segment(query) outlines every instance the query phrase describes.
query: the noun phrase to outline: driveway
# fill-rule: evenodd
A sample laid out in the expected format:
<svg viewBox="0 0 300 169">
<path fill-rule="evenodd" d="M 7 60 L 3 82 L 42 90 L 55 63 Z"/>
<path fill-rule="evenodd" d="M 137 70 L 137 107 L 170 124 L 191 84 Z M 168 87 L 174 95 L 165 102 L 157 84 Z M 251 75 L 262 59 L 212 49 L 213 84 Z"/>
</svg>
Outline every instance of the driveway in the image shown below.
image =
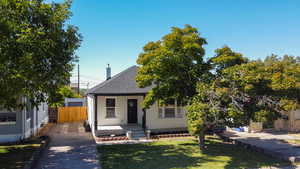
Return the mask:
<svg viewBox="0 0 300 169">
<path fill-rule="evenodd" d="M 84 128 L 82 123 L 64 123 L 62 124 L 57 124 L 52 127 L 49 132 L 49 135 L 51 139 L 48 150 L 44 152 L 36 168 L 37 169 L 96 169 L 100 168 L 97 158 L 96 144 L 91 134 L 92 133 L 85 132 Z"/>
</svg>

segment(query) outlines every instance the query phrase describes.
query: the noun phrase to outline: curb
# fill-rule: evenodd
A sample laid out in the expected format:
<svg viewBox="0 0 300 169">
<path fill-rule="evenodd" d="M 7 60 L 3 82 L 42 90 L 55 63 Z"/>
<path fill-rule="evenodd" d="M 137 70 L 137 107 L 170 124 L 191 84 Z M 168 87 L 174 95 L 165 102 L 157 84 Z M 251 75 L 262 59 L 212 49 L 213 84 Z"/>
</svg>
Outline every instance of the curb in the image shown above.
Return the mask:
<svg viewBox="0 0 300 169">
<path fill-rule="evenodd" d="M 40 160 L 42 154 L 46 149 L 48 146 L 50 141 L 50 137 L 48 136 L 42 136 L 40 137 L 41 141 L 41 144 L 38 150 L 35 151 L 29 161 L 27 161 L 23 169 L 34 169 L 39 161 L 39 158 Z"/>
</svg>

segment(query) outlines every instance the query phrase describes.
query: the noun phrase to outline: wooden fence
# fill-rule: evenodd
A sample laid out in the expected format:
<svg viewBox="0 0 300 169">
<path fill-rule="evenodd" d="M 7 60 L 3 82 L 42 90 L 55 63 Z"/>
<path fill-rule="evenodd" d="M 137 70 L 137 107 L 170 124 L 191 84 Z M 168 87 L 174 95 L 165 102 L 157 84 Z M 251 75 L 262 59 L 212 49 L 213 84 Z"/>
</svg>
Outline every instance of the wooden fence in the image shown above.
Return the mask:
<svg viewBox="0 0 300 169">
<path fill-rule="evenodd" d="M 87 107 L 59 107 L 58 110 L 58 118 L 57 122 L 59 123 L 70 122 L 78 122 L 87 120 Z"/>
</svg>

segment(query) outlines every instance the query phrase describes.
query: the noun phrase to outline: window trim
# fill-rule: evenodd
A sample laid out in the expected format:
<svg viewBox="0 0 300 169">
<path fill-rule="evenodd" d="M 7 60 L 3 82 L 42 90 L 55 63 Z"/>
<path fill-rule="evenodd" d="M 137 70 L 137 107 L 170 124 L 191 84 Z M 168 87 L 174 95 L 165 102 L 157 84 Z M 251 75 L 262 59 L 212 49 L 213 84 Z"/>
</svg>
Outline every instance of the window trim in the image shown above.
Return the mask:
<svg viewBox="0 0 300 169">
<path fill-rule="evenodd" d="M 157 105 L 158 103 L 158 110 L 157 108 L 158 114 L 158 118 L 161 119 L 168 119 L 183 118 L 183 114 L 182 110 L 183 106 L 178 106 L 177 104 L 177 100 L 175 100 L 175 104 L 173 105 L 166 105 L 160 106 L 158 102 Z M 174 117 L 166 117 L 165 114 L 165 109 L 167 108 L 174 108 Z M 162 111 L 160 116 L 160 114 L 159 109 L 163 110 Z M 178 108 L 180 108 L 180 113 L 178 112 Z"/>
<path fill-rule="evenodd" d="M 105 104 L 104 102 L 105 107 L 104 105 L 105 111 L 105 119 L 112 119 L 117 118 L 117 114 L 116 116 L 117 112 L 116 113 L 117 105 L 116 107 L 117 103 L 117 97 L 105 97 Z M 114 99 L 115 101 L 115 107 L 106 107 L 106 100 L 108 99 Z M 114 108 L 114 116 L 112 117 L 108 117 L 107 114 L 107 108 Z"/>
</svg>

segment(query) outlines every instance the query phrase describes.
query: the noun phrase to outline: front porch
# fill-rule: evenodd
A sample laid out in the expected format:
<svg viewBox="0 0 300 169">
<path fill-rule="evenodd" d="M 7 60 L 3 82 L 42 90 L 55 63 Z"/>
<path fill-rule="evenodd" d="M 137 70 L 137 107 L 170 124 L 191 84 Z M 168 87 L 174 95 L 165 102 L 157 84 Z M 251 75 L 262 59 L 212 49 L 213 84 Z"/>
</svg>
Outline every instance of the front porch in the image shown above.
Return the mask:
<svg viewBox="0 0 300 169">
<path fill-rule="evenodd" d="M 144 134 L 144 130 L 142 126 L 141 125 L 133 124 L 128 124 L 126 125 L 105 125 L 107 126 L 101 125 L 97 126 L 96 136 L 103 136 L 120 135 L 125 135 L 128 131 L 135 132 L 143 132 Z"/>
</svg>

